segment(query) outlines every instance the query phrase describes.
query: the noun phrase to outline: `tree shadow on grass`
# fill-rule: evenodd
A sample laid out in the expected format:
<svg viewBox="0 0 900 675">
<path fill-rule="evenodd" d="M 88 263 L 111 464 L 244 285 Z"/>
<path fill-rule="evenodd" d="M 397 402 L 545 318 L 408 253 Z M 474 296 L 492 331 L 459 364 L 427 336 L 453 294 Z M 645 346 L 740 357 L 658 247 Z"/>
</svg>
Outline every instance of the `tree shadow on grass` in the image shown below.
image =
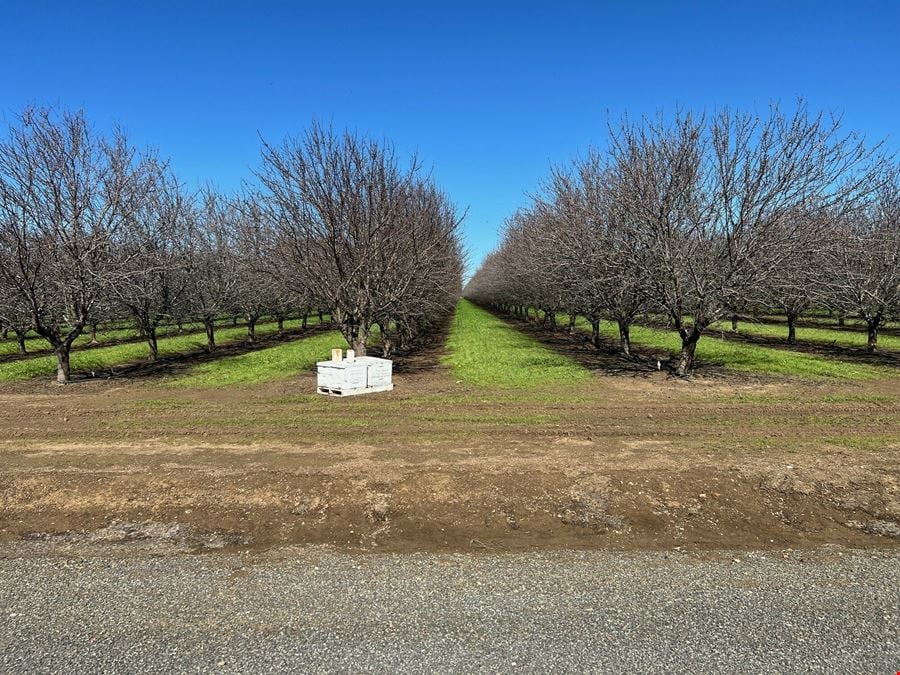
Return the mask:
<svg viewBox="0 0 900 675">
<path fill-rule="evenodd" d="M 489 308 L 483 308 L 518 330 L 591 371 L 612 375 L 648 376 L 661 371 L 669 375 L 674 369 L 674 365 L 671 361 L 671 354 L 665 350 L 656 350 L 632 344 L 630 356 L 623 355 L 617 342 L 601 336 L 601 344 L 599 348 L 594 345 L 586 332 L 576 328 L 572 333 L 565 327 L 551 328 L 535 320 L 529 320 L 516 315 L 499 313 Z M 699 363 L 695 369 L 699 374 L 711 374 L 722 371 L 722 367 L 709 363 Z"/>
<path fill-rule="evenodd" d="M 809 318 L 800 317 L 795 324 L 799 328 L 806 328 L 837 331 L 846 333 L 866 335 L 865 327 L 858 324 L 848 324 L 841 326 L 835 322 L 825 324 L 817 322 Z M 742 323 L 757 323 L 783 326 L 785 331 L 785 336 L 787 333 L 787 327 L 785 319 L 772 316 L 755 316 L 739 318 Z M 888 325 L 879 328 L 879 335 L 887 335 L 900 337 L 900 327 Z"/>
<path fill-rule="evenodd" d="M 127 344 L 146 343 L 146 336 L 136 335 L 112 339 L 102 339 L 95 343 L 76 342 L 71 349 L 71 353 L 82 352 Z M 0 356 L 0 364 L 4 364 L 38 357 L 54 355 L 54 350 L 49 346 L 35 348 L 29 344 L 27 353 L 15 352 Z M 159 340 L 176 337 L 185 337 L 193 335 L 205 335 L 205 327 L 193 327 L 178 331 L 168 325 L 157 334 Z M 235 324 L 231 322 L 222 322 L 217 324 L 217 329 L 246 326 L 246 322 L 240 321 Z M 28 338 L 32 342 L 39 338 Z M 13 341 L 9 337 L 7 341 Z"/>
<path fill-rule="evenodd" d="M 851 347 L 829 343 L 798 339 L 796 343 L 792 345 L 787 342 L 787 329 L 785 325 L 785 337 L 751 335 L 746 333 L 715 330 L 708 333 L 709 337 L 719 338 L 728 341 L 738 342 L 763 347 L 798 352 L 820 357 L 836 359 L 857 364 L 892 367 L 900 369 L 900 352 L 882 351 L 871 352 L 864 348 Z"/>
<path fill-rule="evenodd" d="M 225 343 L 212 352 L 205 349 L 193 350 L 160 357 L 155 361 L 145 361 L 122 364 L 93 371 L 83 371 L 74 372 L 72 378 L 73 383 L 102 379 L 107 380 L 132 380 L 151 379 L 182 375 L 199 365 L 253 352 L 301 339 L 334 329 L 330 324 L 312 326 L 306 329 L 297 328 L 259 336 L 252 342 L 246 339 Z"/>
</svg>

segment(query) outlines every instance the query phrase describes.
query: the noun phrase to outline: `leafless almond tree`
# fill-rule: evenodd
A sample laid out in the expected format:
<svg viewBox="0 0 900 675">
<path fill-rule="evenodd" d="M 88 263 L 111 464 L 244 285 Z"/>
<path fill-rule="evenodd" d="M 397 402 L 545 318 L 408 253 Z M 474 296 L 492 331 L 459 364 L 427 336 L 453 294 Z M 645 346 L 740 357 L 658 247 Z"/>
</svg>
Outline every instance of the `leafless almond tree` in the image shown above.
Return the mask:
<svg viewBox="0 0 900 675">
<path fill-rule="evenodd" d="M 890 200 L 886 192 L 876 204 L 870 198 L 883 183 L 884 158 L 855 134 L 842 131 L 840 119 L 810 115 L 802 103 L 789 115 L 774 105 L 765 116 L 725 110 L 708 118 L 685 112 L 632 122 L 626 119 L 610 131 L 609 154 L 593 152 L 567 169 L 555 169 L 531 207 L 514 215 L 508 222 L 499 249 L 485 260 L 464 291 L 469 298 L 519 311 L 518 307 L 562 308 L 589 318 L 597 342 L 601 317 L 617 322 L 623 351 L 630 351 L 630 325 L 643 313 L 665 316 L 681 337 L 681 352 L 674 372 L 683 376 L 692 369 L 697 342 L 712 324 L 749 306 L 777 305 L 789 315 L 789 340 L 794 341 L 796 318 L 818 297 L 823 285 L 816 272 L 822 270 L 821 247 L 833 222 L 843 222 L 845 246 L 835 248 L 855 260 L 857 288 L 864 278 L 871 287 L 865 309 L 847 278 L 831 282 L 833 305 L 861 314 L 876 327 L 891 306 L 892 278 L 880 269 L 891 269 Z M 872 268 L 862 272 L 861 247 L 871 251 Z M 839 266 L 849 276 L 854 265 L 845 259 Z M 878 234 L 863 235 L 878 223 Z"/>
<path fill-rule="evenodd" d="M 691 369 L 697 342 L 705 330 L 749 297 L 758 297 L 789 251 L 800 227 L 790 225 L 790 215 L 801 208 L 815 216 L 817 212 L 849 208 L 864 198 L 875 185 L 872 153 L 856 135 L 842 132 L 839 120 L 809 115 L 802 105 L 790 116 L 773 106 L 767 117 L 725 110 L 706 123 L 702 118 L 680 113 L 670 125 L 660 119 L 637 125 L 623 125 L 612 144 L 625 188 L 626 206 L 632 213 L 650 264 L 650 300 L 664 311 L 682 338 L 682 352 L 675 372 L 682 376 Z"/>
<path fill-rule="evenodd" d="M 446 302 L 426 307 L 437 292 L 459 293 L 461 269 L 457 233 L 458 219 L 451 215 L 445 198 L 419 176 L 418 160 L 414 157 L 402 166 L 391 145 L 315 125 L 300 139 L 288 139 L 280 146 L 263 143 L 263 166 L 258 174 L 272 226 L 276 229 L 276 249 L 282 260 L 285 284 L 304 297 L 317 297 L 319 306 L 326 306 L 353 350 L 364 356 L 372 326 L 382 325 L 385 339 L 392 323 L 399 323 L 401 335 L 438 305 L 445 306 Z M 449 282 L 442 276 L 429 276 L 427 271 L 454 270 L 457 278 Z M 410 313 L 410 299 L 418 298 L 419 306 Z M 448 265 L 433 264 L 442 257 L 451 261 Z"/>
<path fill-rule="evenodd" d="M 147 192 L 146 161 L 129 144 L 120 129 L 105 137 L 96 135 L 82 113 L 56 112 L 50 109 L 30 108 L 12 126 L 0 145 L 0 236 L 4 262 L 0 270 L 0 286 L 16 295 L 18 305 L 27 307 L 35 331 L 52 345 L 58 361 L 57 381 L 64 384 L 70 380 L 69 356 L 72 343 L 88 325 L 116 277 L 112 247 L 117 233 Z"/>
<path fill-rule="evenodd" d="M 201 196 L 200 202 L 191 217 L 189 264 L 187 271 L 189 284 L 186 296 L 192 315 L 201 320 L 206 330 L 208 352 L 216 351 L 215 320 L 233 307 L 240 280 L 236 251 L 237 245 L 236 228 L 240 215 L 234 204 L 208 188 Z"/>
<path fill-rule="evenodd" d="M 154 166 L 151 174 L 152 188 L 142 201 L 134 206 L 116 236 L 113 251 L 113 263 L 118 273 L 111 284 L 111 292 L 117 303 L 125 308 L 148 343 L 150 361 L 158 358 L 158 328 L 162 322 L 170 320 L 183 303 L 190 288 L 189 277 L 193 208 L 192 199 L 164 166 Z"/>
<path fill-rule="evenodd" d="M 900 317 L 900 181 L 898 169 L 892 169 L 880 183 L 878 191 L 865 207 L 840 219 L 830 234 L 820 278 L 827 304 L 843 315 L 854 315 L 866 322 L 869 351 L 876 351 L 878 331 L 886 322 Z"/>
</svg>

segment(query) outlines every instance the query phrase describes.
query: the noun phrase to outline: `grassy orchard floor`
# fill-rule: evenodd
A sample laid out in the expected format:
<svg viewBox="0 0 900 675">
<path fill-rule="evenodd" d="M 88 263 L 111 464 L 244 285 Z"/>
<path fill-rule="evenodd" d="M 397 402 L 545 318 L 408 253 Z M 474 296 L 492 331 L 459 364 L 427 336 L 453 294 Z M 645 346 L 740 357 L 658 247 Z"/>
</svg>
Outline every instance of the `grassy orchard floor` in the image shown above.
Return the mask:
<svg viewBox="0 0 900 675">
<path fill-rule="evenodd" d="M 90 332 L 84 333 L 76 339 L 73 345 L 73 350 L 85 348 L 94 348 L 116 342 L 135 341 L 144 342 L 135 328 L 113 328 L 103 327 L 98 331 L 96 346 L 91 344 L 91 337 Z M 161 327 L 158 331 L 158 338 L 163 339 L 167 337 L 203 331 L 205 327 L 199 321 L 182 324 L 182 332 L 178 333 L 178 327 L 173 325 Z M 26 348 L 29 353 L 50 351 L 52 347 L 45 339 L 33 333 L 26 336 Z M 18 346 L 11 331 L 8 339 L 0 342 L 0 359 L 6 356 L 18 354 Z M 226 329 L 234 327 L 231 319 L 222 319 L 217 321 L 217 329 Z"/>
<path fill-rule="evenodd" d="M 252 385 L 296 376 L 297 372 L 313 369 L 317 361 L 327 360 L 331 349 L 346 344 L 339 331 L 328 331 L 272 347 L 195 366 L 186 374 L 172 379 L 168 382 L 170 386 L 191 388 L 214 387 L 227 387 L 237 385 Z"/>
<path fill-rule="evenodd" d="M 114 329 L 98 332 L 97 343 L 101 344 L 123 340 L 137 339 L 139 333 L 134 329 Z M 44 339 L 30 333 L 26 338 L 26 348 L 28 352 L 43 351 L 51 349 L 50 344 Z M 0 357 L 18 353 L 18 346 L 11 332 L 7 341 L 0 341 Z M 91 342 L 91 337 L 89 333 L 80 335 L 73 344 L 73 348 L 86 347 Z M 166 334 L 161 331 L 160 336 Z"/>
<path fill-rule="evenodd" d="M 867 335 L 865 331 L 858 329 L 854 330 L 830 328 L 816 328 L 805 326 L 797 326 L 796 331 L 796 337 L 798 341 L 802 341 L 862 349 L 867 348 Z M 786 324 L 759 323 L 748 321 L 739 321 L 737 333 L 755 337 L 770 338 L 787 341 L 788 328 Z M 900 336 L 884 333 L 880 333 L 878 337 L 878 348 L 882 350 L 900 351 Z M 712 325 L 711 330 L 731 333 L 731 327 L 730 321 L 723 321 Z"/>
<path fill-rule="evenodd" d="M 716 333 L 712 332 L 702 336 L 697 346 L 695 357 L 698 364 L 715 365 L 732 372 L 767 375 L 856 380 L 868 380 L 896 376 L 898 372 L 889 368 L 864 364 L 859 364 L 782 349 L 729 341 L 716 337 Z M 680 353 L 681 339 L 675 331 L 636 325 L 631 328 L 630 335 L 632 344 L 638 347 L 661 350 L 674 359 Z M 601 335 L 617 344 L 619 339 L 617 325 L 605 320 L 601 325 Z M 590 323 L 580 316 L 575 326 L 584 331 L 590 332 Z M 561 326 L 568 319 L 561 314 L 557 319 Z"/>
<path fill-rule="evenodd" d="M 591 375 L 588 370 L 542 345 L 537 341 L 523 334 L 489 313 L 466 300 L 461 300 L 452 324 L 447 346 L 448 354 L 442 361 L 451 368 L 454 377 L 466 384 L 511 387 L 533 387 L 548 384 L 570 384 L 586 380 Z"/>
<path fill-rule="evenodd" d="M 147 344 L 141 341 L 102 347 L 72 351 L 70 362 L 73 373 L 107 372 L 116 368 L 145 360 L 149 354 Z M 57 363 L 54 355 L 25 358 L 0 364 L 0 382 L 19 382 L 43 376 L 52 376 L 56 371 Z M 206 345 L 205 333 L 190 334 L 159 338 L 158 343 L 159 356 L 164 357 L 193 352 L 202 351 Z M 219 327 L 216 332 L 217 344 L 224 346 L 230 343 L 246 339 L 247 331 L 245 326 Z M 256 335 L 262 337 L 277 332 L 277 322 L 268 322 L 257 325 Z M 284 323 L 287 329 L 299 327 L 300 319 Z M 309 326 L 317 324 L 317 317 L 310 317 Z M 126 331 L 112 331 L 113 335 Z M 106 336 L 102 336 L 106 339 L 116 339 Z"/>
<path fill-rule="evenodd" d="M 866 325 L 863 320 L 855 317 L 848 317 L 845 319 L 844 326 L 840 326 L 837 319 L 831 317 L 811 314 L 809 315 L 803 315 L 799 320 L 799 324 L 816 324 L 817 327 L 826 328 L 832 328 L 836 330 L 856 330 L 865 331 Z M 761 317 L 770 321 L 785 323 L 786 321 L 785 316 L 770 315 Z M 894 330 L 900 329 L 900 321 L 889 321 L 884 324 L 883 328 Z"/>
</svg>

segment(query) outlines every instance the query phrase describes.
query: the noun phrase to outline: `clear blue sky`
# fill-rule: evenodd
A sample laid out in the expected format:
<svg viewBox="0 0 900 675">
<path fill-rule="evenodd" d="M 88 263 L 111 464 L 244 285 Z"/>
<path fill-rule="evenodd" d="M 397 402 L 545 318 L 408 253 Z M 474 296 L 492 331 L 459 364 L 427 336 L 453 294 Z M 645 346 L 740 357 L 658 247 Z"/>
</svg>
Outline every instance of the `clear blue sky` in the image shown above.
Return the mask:
<svg viewBox="0 0 900 675">
<path fill-rule="evenodd" d="M 4 2 L 0 39 L 0 112 L 7 118 L 29 103 L 83 107 L 99 127 L 119 121 L 137 143 L 155 145 L 189 184 L 211 181 L 226 190 L 236 187 L 259 162 L 258 133 L 275 140 L 301 131 L 314 118 L 393 140 L 401 152 L 419 151 L 458 206 L 470 208 L 464 229 L 474 264 L 496 243 L 497 229 L 553 163 L 565 161 L 591 144 L 603 144 L 608 116 L 637 115 L 683 106 L 709 110 L 725 105 L 762 109 L 773 99 L 788 103 L 802 95 L 812 107 L 843 111 L 846 123 L 873 138 L 888 138 L 894 150 L 900 107 L 900 2 L 834 2 L 539 2 L 364 2 L 91 2 Z"/>
</svg>

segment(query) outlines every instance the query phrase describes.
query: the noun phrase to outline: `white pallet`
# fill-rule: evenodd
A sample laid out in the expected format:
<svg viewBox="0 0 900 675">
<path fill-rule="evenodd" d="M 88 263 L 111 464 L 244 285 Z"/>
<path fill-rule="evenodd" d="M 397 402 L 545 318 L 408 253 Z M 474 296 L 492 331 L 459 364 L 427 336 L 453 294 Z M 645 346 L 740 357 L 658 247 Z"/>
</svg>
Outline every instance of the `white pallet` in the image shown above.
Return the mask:
<svg viewBox="0 0 900 675">
<path fill-rule="evenodd" d="M 392 361 L 374 357 L 359 357 L 352 360 L 330 361 L 322 361 L 317 363 L 317 393 L 334 396 L 347 396 L 388 391 L 393 390 L 392 377 Z"/>
<path fill-rule="evenodd" d="M 343 397 L 371 393 L 390 391 L 394 388 L 394 384 L 379 385 L 348 389 L 337 389 L 322 387 L 317 387 L 317 393 L 333 396 Z"/>
</svg>

